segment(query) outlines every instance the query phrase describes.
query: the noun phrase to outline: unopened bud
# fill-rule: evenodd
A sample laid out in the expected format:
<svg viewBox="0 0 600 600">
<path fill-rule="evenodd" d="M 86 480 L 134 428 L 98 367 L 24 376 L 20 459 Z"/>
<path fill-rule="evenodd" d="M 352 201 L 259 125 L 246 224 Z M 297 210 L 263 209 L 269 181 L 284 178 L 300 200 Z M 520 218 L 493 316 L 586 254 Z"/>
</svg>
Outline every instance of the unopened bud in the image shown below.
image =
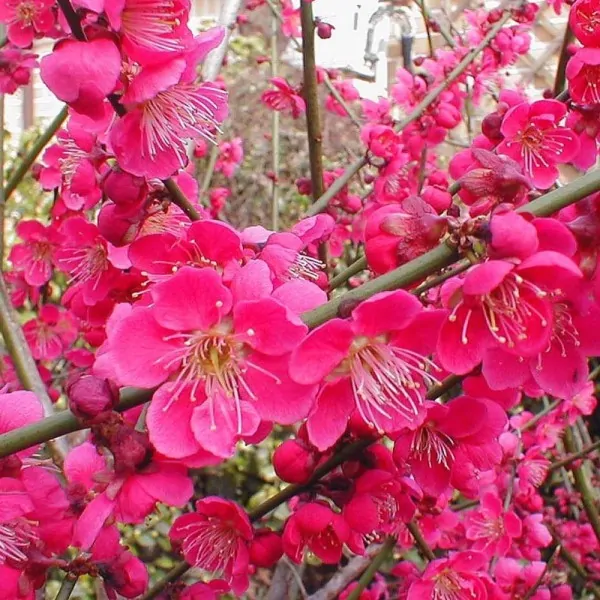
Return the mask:
<svg viewBox="0 0 600 600">
<path fill-rule="evenodd" d="M 105 379 L 101 379 L 90 374 L 78 374 L 68 381 L 66 387 L 66 391 L 69 402 L 69 407 L 76 416 L 83 419 L 92 419 L 102 413 L 113 409 L 116 405 L 119 399 L 118 388 L 112 383 Z"/>
<path fill-rule="evenodd" d="M 312 453 L 306 445 L 299 440 L 285 440 L 275 451 L 273 458 L 273 466 L 279 478 L 289 483 L 301 484 L 306 482 L 313 473 L 315 465 L 315 459 Z"/>
<path fill-rule="evenodd" d="M 321 39 L 330 39 L 332 35 L 332 32 L 335 27 L 328 23 L 322 21 L 318 21 L 316 26 L 317 34 Z"/>
</svg>

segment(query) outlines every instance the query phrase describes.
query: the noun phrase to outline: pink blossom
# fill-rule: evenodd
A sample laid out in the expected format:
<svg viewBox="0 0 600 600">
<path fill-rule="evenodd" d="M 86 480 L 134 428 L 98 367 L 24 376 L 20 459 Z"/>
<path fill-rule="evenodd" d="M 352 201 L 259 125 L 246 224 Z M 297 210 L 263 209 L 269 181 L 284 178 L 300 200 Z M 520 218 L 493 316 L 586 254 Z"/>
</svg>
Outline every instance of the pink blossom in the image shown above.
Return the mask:
<svg viewBox="0 0 600 600">
<path fill-rule="evenodd" d="M 228 142 L 221 142 L 219 145 L 219 156 L 215 165 L 215 171 L 223 173 L 224 176 L 231 178 L 239 166 L 242 162 L 244 155 L 242 140 L 239 136 Z"/>
<path fill-rule="evenodd" d="M 419 486 L 429 495 L 438 496 L 444 492 L 450 484 L 461 489 L 461 480 L 466 473 L 465 466 L 468 462 L 480 469 L 489 469 L 500 462 L 502 455 L 497 439 L 507 424 L 506 414 L 495 402 L 461 396 L 444 405 L 431 402 L 425 403 L 426 415 L 421 425 L 413 430 L 406 428 L 400 432 L 396 439 L 394 449 L 394 459 L 399 468 L 408 467 Z M 461 468 L 460 472 L 454 469 L 455 465 Z"/>
<path fill-rule="evenodd" d="M 288 379 L 286 373 L 289 353 L 305 335 L 306 328 L 299 319 L 275 299 L 268 297 L 270 290 L 256 280 L 244 279 L 244 269 L 233 281 L 231 290 L 226 288 L 217 272 L 209 268 L 197 269 L 183 266 L 174 276 L 150 289 L 152 306 L 118 306 L 108 331 L 108 340 L 99 351 L 95 367 L 97 374 L 116 380 L 121 384 L 148 387 L 160 386 L 148 411 L 147 422 L 153 444 L 163 454 L 175 458 L 193 455 L 201 448 L 223 457 L 230 456 L 239 437 L 254 435 L 261 420 L 289 424 L 305 416 L 312 405 L 314 387 L 297 384 Z M 283 394 L 289 402 L 278 402 Z"/>
<path fill-rule="evenodd" d="M 440 364 L 451 372 L 465 374 L 476 366 L 488 350 L 499 348 L 516 356 L 530 357 L 536 356 L 547 347 L 552 336 L 553 320 L 553 292 L 575 285 L 581 274 L 573 262 L 562 254 L 552 251 L 541 251 L 527 258 L 519 265 L 503 260 L 491 260 L 470 269 L 464 278 L 457 278 L 446 283 L 442 288 L 442 301 L 452 312 L 442 327 L 437 348 Z"/>
<path fill-rule="evenodd" d="M 343 516 L 333 511 L 327 504 L 319 502 L 312 502 L 302 506 L 287 519 L 282 538 L 284 552 L 296 563 L 301 562 L 305 548 L 311 552 L 325 564 L 335 564 L 340 561 L 344 545 L 348 544 L 352 549 L 357 550 L 355 536 L 351 531 Z"/>
<path fill-rule="evenodd" d="M 556 165 L 570 162 L 577 154 L 579 150 L 578 139 L 572 131 L 559 125 L 568 110 L 563 103 L 553 100 L 541 100 L 531 104 L 523 103 L 511 108 L 506 114 L 502 123 L 501 131 L 505 138 L 497 148 L 498 153 L 506 155 L 518 162 L 537 188 L 546 189 L 552 186 L 557 180 L 559 173 Z"/>
<path fill-rule="evenodd" d="M 192 35 L 188 27 L 190 4 L 190 0 L 178 0 L 174 2 L 166 2 L 162 0 L 123 0 L 117 3 L 107 1 L 105 5 L 106 13 L 111 27 L 120 34 L 123 49 L 129 58 L 141 64 L 145 64 L 160 61 L 170 54 L 183 52 L 186 48 L 186 44 L 190 42 Z M 219 29 L 214 29 L 213 33 L 219 37 Z"/>
<path fill-rule="evenodd" d="M 119 50 L 112 40 L 105 38 L 98 38 L 87 42 L 82 42 L 70 39 L 62 40 L 55 48 L 52 53 L 44 57 L 41 62 L 40 75 L 45 84 L 59 99 L 67 103 L 74 110 L 93 119 L 102 119 L 104 115 L 104 99 L 115 90 L 121 70 L 121 58 Z"/>
<path fill-rule="evenodd" d="M 31 77 L 32 69 L 37 66 L 37 55 L 9 44 L 0 50 L 0 93 L 5 94 L 14 94 L 20 87 L 29 84 Z"/>
<path fill-rule="evenodd" d="M 82 217 L 75 217 L 65 220 L 59 230 L 65 241 L 54 251 L 54 259 L 58 267 L 71 275 L 70 283 L 75 283 L 81 286 L 85 304 L 93 304 L 105 298 L 110 291 L 118 275 L 118 271 L 109 260 L 109 247 L 95 225 L 87 221 Z"/>
<path fill-rule="evenodd" d="M 502 502 L 494 492 L 487 492 L 482 496 L 480 508 L 469 512 L 465 518 L 466 538 L 473 541 L 473 549 L 482 552 L 488 558 L 495 556 L 506 556 L 510 548 L 513 539 L 520 537 L 522 530 L 522 523 L 518 516 L 512 511 L 505 511 L 502 506 Z"/>
<path fill-rule="evenodd" d="M 306 105 L 304 100 L 299 94 L 285 79 L 278 77 L 270 79 L 270 83 L 277 89 L 273 90 L 267 90 L 261 95 L 262 102 L 268 106 L 272 110 L 283 112 L 290 112 L 294 120 L 306 111 Z"/>
<path fill-rule="evenodd" d="M 339 93 L 343 100 L 347 103 L 351 103 L 360 99 L 360 95 L 358 91 L 354 86 L 350 80 L 334 80 L 332 83 L 334 87 Z M 336 98 L 331 93 L 326 97 L 325 106 L 327 110 L 341 117 L 347 117 L 347 111 L 345 107 L 340 104 Z"/>
<path fill-rule="evenodd" d="M 414 499 L 420 499 L 420 490 L 407 478 L 400 478 L 397 473 L 393 473 L 379 469 L 371 469 L 356 479 L 352 497 L 348 503 L 344 506 L 343 513 L 344 518 L 353 530 L 364 536 L 377 535 L 397 535 L 404 524 L 411 520 L 416 510 Z"/>
<path fill-rule="evenodd" d="M 147 588 L 149 579 L 146 567 L 142 561 L 119 543 L 120 535 L 116 527 L 109 527 L 98 538 L 91 549 L 91 560 L 99 567 L 107 595 L 110 600 L 116 600 L 118 594 L 125 598 L 135 598 L 142 594 Z"/>
<path fill-rule="evenodd" d="M 569 22 L 574 34 L 581 43 L 587 47 L 600 47 L 600 10 L 595 0 L 577 0 L 572 6 L 569 15 Z"/>
<path fill-rule="evenodd" d="M 566 70 L 566 74 L 569 84 L 569 91 L 571 96 L 574 101 L 582 104 L 600 104 L 600 48 L 582 48 L 575 53 L 568 62 Z"/>
<path fill-rule="evenodd" d="M 377 273 L 384 273 L 423 254 L 437 245 L 447 226 L 445 218 L 438 216 L 434 209 L 426 202 L 417 196 L 410 196 L 400 202 L 384 206 L 368 216 L 365 229 L 365 252 L 369 266 Z"/>
<path fill-rule="evenodd" d="M 74 343 L 78 335 L 78 329 L 74 318 L 69 312 L 54 305 L 46 304 L 39 309 L 38 318 L 26 322 L 23 327 L 25 336 L 35 359 L 48 361 L 58 359 Z"/>
<path fill-rule="evenodd" d="M 10 42 L 19 47 L 26 48 L 32 44 L 36 36 L 46 34 L 53 28 L 55 21 L 53 9 L 55 0 L 4 0 L 0 6 L 0 22 L 7 24 L 7 35 Z"/>
<path fill-rule="evenodd" d="M 193 487 L 185 466 L 158 459 L 147 459 L 148 450 L 129 432 L 130 439 L 121 441 L 128 455 L 126 460 L 133 464 L 123 467 L 119 452 L 115 457 L 115 472 L 109 468 L 104 457 L 100 455 L 92 444 L 86 442 L 70 451 L 65 461 L 65 474 L 70 484 L 83 486 L 91 492 L 92 498 L 83 511 L 76 524 L 73 543 L 86 551 L 95 542 L 108 518 L 113 515 L 122 523 L 139 523 L 154 510 L 157 502 L 164 502 L 172 506 L 184 506 L 193 494 Z"/>
<path fill-rule="evenodd" d="M 234 502 L 211 496 L 198 501 L 194 512 L 185 514 L 176 519 L 170 531 L 171 541 L 180 547 L 185 558 L 190 564 L 209 572 L 218 573 L 231 587 L 236 594 L 242 594 L 248 587 L 249 546 L 253 536 L 253 530 L 246 513 Z"/>
<path fill-rule="evenodd" d="M 111 130 L 111 144 L 120 167 L 134 175 L 166 179 L 188 163 L 185 141 L 205 138 L 213 141 L 215 128 L 224 120 L 228 113 L 227 94 L 213 83 L 195 84 L 196 65 L 212 49 L 220 43 L 224 32 L 220 29 L 217 36 L 214 31 L 208 31 L 195 38 L 195 43 L 185 54 L 157 64 L 145 65 L 133 78 L 121 100 L 129 112 L 115 123 Z"/>
<path fill-rule="evenodd" d="M 431 353 L 445 312 L 439 310 L 425 311 L 419 301 L 403 290 L 376 294 L 353 310 L 351 320 L 333 319 L 313 330 L 292 354 L 289 373 L 298 383 L 311 384 L 322 382 L 316 405 L 308 418 L 308 432 L 310 441 L 321 450 L 329 448 L 344 433 L 348 420 L 355 410 L 370 427 L 381 433 L 396 431 L 407 424 L 417 424 L 423 417 L 423 403 L 426 389 L 435 379 L 433 373 L 437 368 L 426 356 Z"/>
<path fill-rule="evenodd" d="M 53 254 L 62 238 L 54 226 L 45 227 L 39 221 L 31 220 L 23 220 L 16 225 L 16 232 L 24 243 L 14 245 L 11 249 L 9 259 L 15 268 L 22 270 L 24 278 L 27 284 L 38 287 L 43 285 L 49 281 L 52 275 L 53 267 Z"/>
<path fill-rule="evenodd" d="M 430 562 L 420 578 L 411 585 L 406 600 L 428 600 L 447 597 L 459 600 L 487 600 L 488 596 L 484 582 L 486 576 L 483 570 L 487 562 L 485 556 L 478 552 L 469 551 L 454 553 L 450 558 L 438 559 Z"/>
</svg>

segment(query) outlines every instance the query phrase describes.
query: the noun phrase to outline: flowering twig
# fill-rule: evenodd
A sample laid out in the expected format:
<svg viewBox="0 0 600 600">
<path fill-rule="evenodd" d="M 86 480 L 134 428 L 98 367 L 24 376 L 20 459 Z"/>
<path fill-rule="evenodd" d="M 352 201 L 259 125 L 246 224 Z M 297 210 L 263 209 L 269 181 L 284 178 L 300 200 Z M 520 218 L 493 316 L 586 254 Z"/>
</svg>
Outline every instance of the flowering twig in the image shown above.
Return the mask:
<svg viewBox="0 0 600 600">
<path fill-rule="evenodd" d="M 14 171 L 13 171 L 4 188 L 4 201 L 8 200 L 39 155 L 65 121 L 68 115 L 68 107 L 64 106 L 42 134 L 37 138 L 35 142 Z"/>
<path fill-rule="evenodd" d="M 66 410 L 48 417 L 43 420 L 8 432 L 0 436 L 0 459 L 30 447 L 79 430 L 86 429 L 86 425 L 80 422 L 71 411 Z M 121 393 L 121 398 L 116 410 L 122 412 L 151 400 L 154 390 L 131 388 L 122 388 Z"/>
<path fill-rule="evenodd" d="M 57 595 L 55 600 L 68 600 L 70 597 L 77 583 L 77 577 L 72 577 L 69 573 L 65 578 Z"/>
<path fill-rule="evenodd" d="M 163 181 L 165 187 L 171 196 L 172 202 L 176 205 L 193 221 L 200 219 L 200 213 L 190 202 L 174 180 L 171 177 Z M 72 31 L 73 35 L 77 40 L 85 42 L 87 38 L 81 24 L 81 20 L 73 8 L 69 0 L 58 0 L 58 4 L 66 19 Z M 112 93 L 108 98 L 118 116 L 122 117 L 126 112 L 125 108 L 121 105 L 117 96 Z"/>
<path fill-rule="evenodd" d="M 600 515 L 596 503 L 594 491 L 585 471 L 583 464 L 572 469 L 575 486 L 581 496 L 582 503 L 590 523 L 598 540 L 600 541 Z M 564 439 L 564 445 L 568 452 L 572 454 L 578 452 L 571 427 L 566 429 Z"/>
<path fill-rule="evenodd" d="M 397 541 L 394 536 L 390 536 L 386 540 L 381 548 L 380 552 L 375 557 L 365 572 L 360 578 L 357 585 L 348 596 L 347 600 L 359 600 L 363 591 L 367 588 L 382 565 L 392 554 Z"/>
<path fill-rule="evenodd" d="M 422 116 L 425 111 L 432 105 L 447 88 L 459 78 L 496 36 L 511 16 L 510 11 L 506 11 L 477 46 L 468 52 L 465 56 L 446 78 L 435 88 L 429 92 L 410 114 L 396 124 L 395 128 L 398 132 L 404 129 Z M 348 167 L 340 177 L 332 185 L 310 208 L 307 212 L 307 216 L 313 216 L 324 210 L 328 205 L 330 200 L 347 184 L 350 179 L 368 163 L 367 157 L 362 157 Z"/>
<path fill-rule="evenodd" d="M 335 87 L 332 82 L 328 74 L 325 71 L 324 76 L 324 83 L 328 90 L 345 111 L 352 122 L 359 128 L 362 126 L 360 121 Z M 285 22 L 282 15 L 278 8 L 272 0 L 265 0 L 274 17 L 282 24 Z M 291 41 L 294 45 L 297 51 L 302 52 L 302 46 L 295 37 L 290 37 Z"/>
<path fill-rule="evenodd" d="M 315 327 L 332 318 L 337 316 L 341 306 L 353 306 L 377 293 L 406 287 L 452 264 L 458 257 L 458 253 L 451 247 L 444 243 L 414 260 L 371 281 L 302 315 L 304 322 L 310 327 Z M 82 428 L 72 414 L 67 411 L 43 421 L 0 435 L 0 458 L 10 454 L 60 435 Z M 539 216 L 548 216 L 567 206 L 580 200 L 600 189 L 600 171 L 596 170 L 587 174 L 576 181 L 542 196 L 517 210 Z M 148 394 L 140 397 L 133 392 L 134 402 L 129 407 L 136 406 L 148 400 L 153 391 L 138 391 L 137 394 Z"/>
</svg>

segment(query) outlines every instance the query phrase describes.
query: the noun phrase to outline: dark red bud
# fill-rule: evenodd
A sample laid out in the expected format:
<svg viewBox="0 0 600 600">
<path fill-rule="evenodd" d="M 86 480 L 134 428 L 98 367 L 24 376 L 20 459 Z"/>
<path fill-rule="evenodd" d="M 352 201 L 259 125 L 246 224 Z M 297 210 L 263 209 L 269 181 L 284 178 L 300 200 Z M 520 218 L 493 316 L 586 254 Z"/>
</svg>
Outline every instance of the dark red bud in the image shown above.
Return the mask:
<svg viewBox="0 0 600 600">
<path fill-rule="evenodd" d="M 315 463 L 315 458 L 309 448 L 299 440 L 285 440 L 275 451 L 273 458 L 273 464 L 275 471 L 279 478 L 286 482 L 299 484 L 304 483 L 308 480 L 314 471 Z"/>
<path fill-rule="evenodd" d="M 264 568 L 268 568 L 275 564 L 281 558 L 283 551 L 281 537 L 269 529 L 257 530 L 249 550 L 249 557 L 251 563 L 258 567 Z"/>
<path fill-rule="evenodd" d="M 322 21 L 318 21 L 316 26 L 317 34 L 321 39 L 330 39 L 332 35 L 332 32 L 335 27 L 328 23 Z"/>
<path fill-rule="evenodd" d="M 102 413 L 113 409 L 118 402 L 119 398 L 118 388 L 108 380 L 98 378 L 90 374 L 85 374 L 78 373 L 67 382 L 66 391 L 69 402 L 69 407 L 76 416 L 83 419 L 92 419 Z"/>
</svg>

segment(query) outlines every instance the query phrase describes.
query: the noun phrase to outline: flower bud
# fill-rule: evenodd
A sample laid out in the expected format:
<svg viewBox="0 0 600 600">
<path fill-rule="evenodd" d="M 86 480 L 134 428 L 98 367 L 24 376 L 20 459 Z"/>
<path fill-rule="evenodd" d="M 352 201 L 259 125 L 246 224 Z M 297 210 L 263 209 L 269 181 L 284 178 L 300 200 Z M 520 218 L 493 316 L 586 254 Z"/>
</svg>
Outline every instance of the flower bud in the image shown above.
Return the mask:
<svg viewBox="0 0 600 600">
<path fill-rule="evenodd" d="M 118 389 L 114 384 L 105 379 L 101 379 L 87 373 L 78 373 L 67 382 L 66 391 L 69 402 L 69 407 L 74 414 L 79 418 L 86 419 L 92 419 L 101 413 L 112 410 L 117 404 L 119 397 Z"/>
<path fill-rule="evenodd" d="M 315 466 L 315 460 L 309 449 L 300 440 L 285 440 L 275 451 L 273 458 L 273 464 L 275 471 L 279 478 L 286 482 L 300 484 L 306 482 L 312 474 Z"/>
<path fill-rule="evenodd" d="M 268 568 L 275 564 L 281 557 L 283 552 L 281 539 L 279 535 L 267 528 L 256 531 L 249 550 L 249 557 L 251 563 L 258 567 L 264 568 Z"/>
<path fill-rule="evenodd" d="M 322 39 L 330 39 L 332 35 L 332 32 L 335 27 L 328 23 L 322 21 L 318 21 L 316 25 L 317 35 Z"/>
</svg>

